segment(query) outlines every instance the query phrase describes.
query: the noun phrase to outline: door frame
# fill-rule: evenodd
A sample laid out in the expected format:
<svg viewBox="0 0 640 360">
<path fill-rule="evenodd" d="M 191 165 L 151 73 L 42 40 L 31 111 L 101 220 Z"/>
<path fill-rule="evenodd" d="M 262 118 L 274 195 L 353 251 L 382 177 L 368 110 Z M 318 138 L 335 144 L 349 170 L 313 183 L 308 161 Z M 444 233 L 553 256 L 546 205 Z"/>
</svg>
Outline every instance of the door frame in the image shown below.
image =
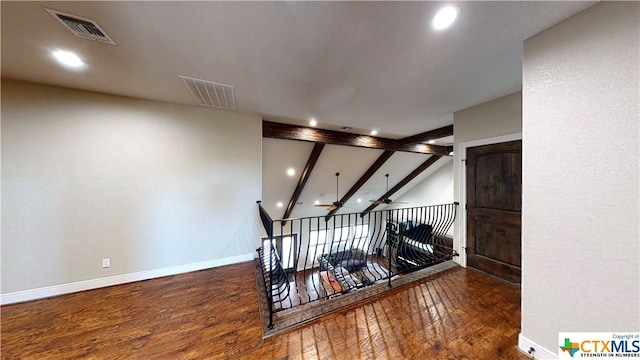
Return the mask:
<svg viewBox="0 0 640 360">
<path fill-rule="evenodd" d="M 459 143 L 456 154 L 460 162 L 459 171 L 459 208 L 458 225 L 459 241 L 457 250 L 460 255 L 459 260 L 461 267 L 467 267 L 467 254 L 466 250 L 467 244 L 467 214 L 466 207 L 467 203 L 466 194 L 467 190 L 466 177 L 467 173 L 465 164 L 468 148 L 499 143 L 513 141 L 522 140 L 522 132 L 487 138 L 463 142 Z"/>
</svg>

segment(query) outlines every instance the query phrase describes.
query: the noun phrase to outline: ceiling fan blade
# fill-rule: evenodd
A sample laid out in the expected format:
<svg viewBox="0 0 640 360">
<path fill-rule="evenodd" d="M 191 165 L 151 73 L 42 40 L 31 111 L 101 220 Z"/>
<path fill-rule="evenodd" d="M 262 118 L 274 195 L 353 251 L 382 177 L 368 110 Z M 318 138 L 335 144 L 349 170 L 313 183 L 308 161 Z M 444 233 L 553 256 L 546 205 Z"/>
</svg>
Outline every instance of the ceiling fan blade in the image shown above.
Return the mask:
<svg viewBox="0 0 640 360">
<path fill-rule="evenodd" d="M 315 207 L 328 207 L 335 206 L 334 204 L 315 204 Z"/>
<path fill-rule="evenodd" d="M 376 205 L 389 204 L 392 202 L 388 199 L 383 199 L 381 200 L 370 200 L 370 202 Z M 384 195 L 388 194 L 388 186 L 389 174 L 385 174 L 386 180 L 386 187 L 387 191 Z"/>
<path fill-rule="evenodd" d="M 338 208 L 336 205 L 332 205 L 327 208 L 328 211 L 332 211 Z"/>
</svg>

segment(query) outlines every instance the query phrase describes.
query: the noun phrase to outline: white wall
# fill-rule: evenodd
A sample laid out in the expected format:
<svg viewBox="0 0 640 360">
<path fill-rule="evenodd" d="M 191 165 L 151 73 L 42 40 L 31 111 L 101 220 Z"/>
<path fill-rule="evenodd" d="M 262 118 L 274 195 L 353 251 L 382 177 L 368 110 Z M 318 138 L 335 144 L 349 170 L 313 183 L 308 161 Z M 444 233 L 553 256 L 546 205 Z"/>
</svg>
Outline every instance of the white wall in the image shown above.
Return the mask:
<svg viewBox="0 0 640 360">
<path fill-rule="evenodd" d="M 458 249 L 464 255 L 463 251 L 459 248 L 460 244 L 464 244 L 464 231 L 461 231 L 461 224 L 466 216 L 464 198 L 461 194 L 461 171 L 465 154 L 461 151 L 467 144 L 475 142 L 491 143 L 496 141 L 483 141 L 487 139 L 522 133 L 522 110 L 521 93 L 518 92 L 454 113 L 454 156 L 453 163 L 454 185 L 454 200 L 460 202 L 460 211 L 454 224 L 454 249 Z M 463 258 L 461 263 L 466 264 Z"/>
<path fill-rule="evenodd" d="M 257 116 L 127 98 L 12 81 L 2 79 L 2 244 L 1 252 L 2 292 L 4 302 L 10 293 L 146 271 L 147 275 L 179 271 L 186 264 L 199 264 L 196 268 L 213 264 L 252 258 L 260 241 L 255 201 L 261 198 L 261 119 Z M 103 269 L 101 259 L 111 257 L 111 268 Z M 156 272 L 152 271 L 167 268 L 174 270 Z"/>
<path fill-rule="evenodd" d="M 409 205 L 400 204 L 396 207 L 415 207 L 453 203 L 453 164 L 452 157 L 443 157 L 431 167 L 439 167 L 425 179 L 412 188 L 394 201 L 407 203 Z M 454 230 L 453 226 L 446 231 L 449 236 L 453 236 Z M 393 204 L 388 207 L 386 208 L 393 208 Z"/>
<path fill-rule="evenodd" d="M 640 60 L 640 2 L 602 2 L 525 41 L 524 47 L 523 86 L 523 230 L 522 337 L 557 354 L 559 331 L 638 331 L 640 327 L 639 166 Z"/>
<path fill-rule="evenodd" d="M 448 204 L 453 202 L 453 166 L 452 157 L 445 157 L 432 166 L 440 166 L 431 175 L 398 198 L 393 201 L 406 202 L 411 207 L 426 206 L 431 205 Z"/>
</svg>

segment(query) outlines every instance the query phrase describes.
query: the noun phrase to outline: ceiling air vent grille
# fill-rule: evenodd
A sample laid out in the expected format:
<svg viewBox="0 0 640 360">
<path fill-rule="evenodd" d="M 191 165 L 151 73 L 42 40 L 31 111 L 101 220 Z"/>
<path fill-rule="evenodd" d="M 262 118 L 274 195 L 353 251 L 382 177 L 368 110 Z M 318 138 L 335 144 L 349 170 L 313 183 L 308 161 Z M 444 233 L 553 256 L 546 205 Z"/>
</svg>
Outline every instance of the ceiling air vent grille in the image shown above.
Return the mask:
<svg viewBox="0 0 640 360">
<path fill-rule="evenodd" d="M 114 45 L 117 45 L 96 22 L 91 20 L 74 15 L 63 13 L 55 10 L 45 9 L 58 20 L 69 30 L 74 34 L 79 37 L 87 39 L 94 40 Z"/>
<path fill-rule="evenodd" d="M 228 110 L 236 110 L 236 105 L 234 91 L 234 86 L 214 82 L 200 79 L 183 76 L 179 76 L 183 81 L 185 85 L 198 105 Z"/>
</svg>

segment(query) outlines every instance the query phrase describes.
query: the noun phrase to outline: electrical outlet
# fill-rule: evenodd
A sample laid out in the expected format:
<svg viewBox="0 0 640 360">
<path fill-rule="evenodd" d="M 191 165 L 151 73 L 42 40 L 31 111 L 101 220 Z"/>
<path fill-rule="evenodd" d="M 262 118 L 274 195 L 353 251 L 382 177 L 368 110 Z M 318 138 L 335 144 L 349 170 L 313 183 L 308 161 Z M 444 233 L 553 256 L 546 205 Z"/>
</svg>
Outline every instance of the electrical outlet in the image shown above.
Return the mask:
<svg viewBox="0 0 640 360">
<path fill-rule="evenodd" d="M 105 268 L 109 268 L 110 266 L 110 258 L 105 258 L 103 259 L 102 260 L 102 267 Z"/>
</svg>

